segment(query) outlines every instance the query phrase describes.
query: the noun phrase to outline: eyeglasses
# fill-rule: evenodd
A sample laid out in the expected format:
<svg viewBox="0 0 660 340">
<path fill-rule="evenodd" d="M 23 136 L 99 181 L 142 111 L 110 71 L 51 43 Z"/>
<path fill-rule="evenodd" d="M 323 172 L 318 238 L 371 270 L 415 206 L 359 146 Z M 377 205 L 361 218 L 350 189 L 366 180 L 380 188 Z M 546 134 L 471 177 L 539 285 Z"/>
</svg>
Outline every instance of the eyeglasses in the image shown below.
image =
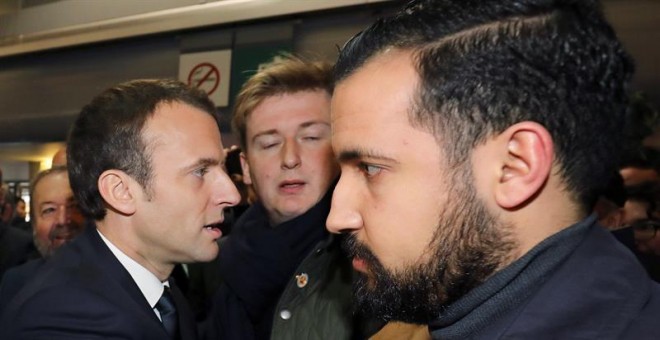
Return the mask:
<svg viewBox="0 0 660 340">
<path fill-rule="evenodd" d="M 641 220 L 634 223 L 631 226 L 633 229 L 636 239 L 642 241 L 649 240 L 655 237 L 657 233 L 658 229 L 660 229 L 660 221 L 653 220 L 649 219 L 644 219 L 646 220 Z"/>
</svg>

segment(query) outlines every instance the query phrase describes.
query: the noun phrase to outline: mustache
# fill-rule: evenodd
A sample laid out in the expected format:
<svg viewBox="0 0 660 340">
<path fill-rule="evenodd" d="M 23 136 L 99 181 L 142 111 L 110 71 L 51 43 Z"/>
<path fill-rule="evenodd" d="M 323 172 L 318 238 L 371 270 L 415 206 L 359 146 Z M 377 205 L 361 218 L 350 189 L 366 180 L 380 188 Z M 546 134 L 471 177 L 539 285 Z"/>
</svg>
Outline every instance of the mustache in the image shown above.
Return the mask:
<svg viewBox="0 0 660 340">
<path fill-rule="evenodd" d="M 346 234 L 341 242 L 341 246 L 346 255 L 351 258 L 359 258 L 365 261 L 368 265 L 381 268 L 383 267 L 381 263 L 374 253 L 364 244 L 360 242 L 355 234 Z"/>
<path fill-rule="evenodd" d="M 53 226 L 50 230 L 48 234 L 48 238 L 51 242 L 53 241 L 59 236 L 65 233 L 69 232 L 69 228 L 61 224 L 58 224 Z"/>
<path fill-rule="evenodd" d="M 69 236 L 72 238 L 76 236 L 82 232 L 83 226 L 75 224 L 63 224 L 59 223 L 52 226 L 49 231 L 48 236 L 49 241 L 53 242 L 57 238 L 64 235 Z"/>
</svg>

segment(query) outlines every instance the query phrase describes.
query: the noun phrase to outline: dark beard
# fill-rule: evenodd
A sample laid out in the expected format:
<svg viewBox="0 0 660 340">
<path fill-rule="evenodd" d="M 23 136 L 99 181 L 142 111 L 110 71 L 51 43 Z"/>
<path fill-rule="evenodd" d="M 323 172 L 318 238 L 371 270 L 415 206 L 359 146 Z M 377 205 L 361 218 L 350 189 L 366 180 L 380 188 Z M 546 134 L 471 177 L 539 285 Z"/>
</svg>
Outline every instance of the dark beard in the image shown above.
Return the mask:
<svg viewBox="0 0 660 340">
<path fill-rule="evenodd" d="M 509 237 L 508 229 L 487 212 L 483 204 L 477 198 L 471 184 L 461 190 L 451 190 L 454 203 L 448 203 L 439 216 L 437 229 L 427 251 L 432 254 L 428 262 L 415 265 L 393 273 L 386 269 L 366 245 L 360 243 L 354 234 L 348 235 L 343 242 L 343 247 L 351 258 L 356 257 L 364 260 L 370 274 L 358 273 L 359 277 L 353 287 L 358 311 L 387 321 L 394 320 L 411 323 L 426 324 L 440 316 L 445 308 L 482 283 L 505 264 L 509 264 L 515 244 Z"/>
</svg>

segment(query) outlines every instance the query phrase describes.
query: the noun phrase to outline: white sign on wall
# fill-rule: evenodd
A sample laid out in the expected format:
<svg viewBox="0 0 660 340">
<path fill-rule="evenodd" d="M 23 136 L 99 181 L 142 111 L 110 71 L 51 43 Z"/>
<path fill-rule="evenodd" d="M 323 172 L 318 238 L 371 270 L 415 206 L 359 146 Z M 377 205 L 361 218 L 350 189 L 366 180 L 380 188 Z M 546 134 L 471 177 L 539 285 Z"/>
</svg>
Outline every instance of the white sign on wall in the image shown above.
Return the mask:
<svg viewBox="0 0 660 340">
<path fill-rule="evenodd" d="M 215 51 L 184 54 L 180 55 L 179 74 L 179 80 L 192 86 L 203 90 L 208 94 L 210 99 L 214 102 L 217 107 L 224 107 L 228 105 L 229 99 L 229 90 L 231 67 L 231 50 Z"/>
</svg>

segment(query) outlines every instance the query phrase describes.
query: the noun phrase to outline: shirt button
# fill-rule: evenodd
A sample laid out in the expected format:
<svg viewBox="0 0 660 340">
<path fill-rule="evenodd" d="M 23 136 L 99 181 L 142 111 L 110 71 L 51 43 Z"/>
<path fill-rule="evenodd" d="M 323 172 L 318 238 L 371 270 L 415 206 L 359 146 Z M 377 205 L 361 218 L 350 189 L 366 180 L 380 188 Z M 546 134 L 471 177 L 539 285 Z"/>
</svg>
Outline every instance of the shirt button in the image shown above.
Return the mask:
<svg viewBox="0 0 660 340">
<path fill-rule="evenodd" d="M 283 320 L 287 320 L 291 318 L 291 312 L 288 310 L 285 309 L 280 311 L 280 316 Z"/>
</svg>

